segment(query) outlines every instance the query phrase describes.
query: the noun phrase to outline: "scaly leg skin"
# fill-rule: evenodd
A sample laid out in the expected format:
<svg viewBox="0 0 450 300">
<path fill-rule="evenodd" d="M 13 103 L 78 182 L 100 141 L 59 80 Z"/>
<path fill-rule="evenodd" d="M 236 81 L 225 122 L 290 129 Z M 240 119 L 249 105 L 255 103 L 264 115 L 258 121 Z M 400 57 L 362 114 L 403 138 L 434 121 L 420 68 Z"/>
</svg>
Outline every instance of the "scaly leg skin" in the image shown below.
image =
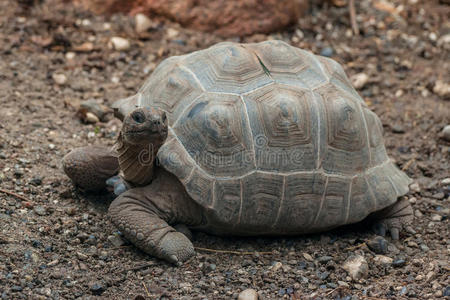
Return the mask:
<svg viewBox="0 0 450 300">
<path fill-rule="evenodd" d="M 396 203 L 380 211 L 373 214 L 372 216 L 376 221 L 374 225 L 374 229 L 376 233 L 382 236 L 385 236 L 387 231 L 390 231 L 391 237 L 395 240 L 399 240 L 399 233 L 404 229 L 411 233 L 415 233 L 411 226 L 413 219 L 413 210 L 408 200 L 406 199 L 399 199 Z"/>
<path fill-rule="evenodd" d="M 73 149 L 71 152 L 64 156 L 62 162 L 63 168 L 68 177 L 74 182 L 74 184 L 82 190 L 88 192 L 98 192 L 104 190 L 106 187 L 106 180 L 118 173 L 119 169 L 118 154 L 109 147 L 99 146 L 88 146 Z"/>
<path fill-rule="evenodd" d="M 185 233 L 179 232 L 168 224 L 177 224 L 181 230 L 184 226 L 180 226 L 180 224 L 194 225 L 201 222 L 201 212 L 196 204 L 188 198 L 184 190 L 179 182 L 171 182 L 171 180 L 164 182 L 169 176 L 162 175 L 157 177 L 156 182 L 144 187 L 138 188 L 133 188 L 123 193 L 113 201 L 109 209 L 109 214 L 112 221 L 122 232 L 126 238 L 143 251 L 151 255 L 168 261 L 174 264 L 178 265 L 195 255 L 195 250 L 191 242 Z"/>
</svg>

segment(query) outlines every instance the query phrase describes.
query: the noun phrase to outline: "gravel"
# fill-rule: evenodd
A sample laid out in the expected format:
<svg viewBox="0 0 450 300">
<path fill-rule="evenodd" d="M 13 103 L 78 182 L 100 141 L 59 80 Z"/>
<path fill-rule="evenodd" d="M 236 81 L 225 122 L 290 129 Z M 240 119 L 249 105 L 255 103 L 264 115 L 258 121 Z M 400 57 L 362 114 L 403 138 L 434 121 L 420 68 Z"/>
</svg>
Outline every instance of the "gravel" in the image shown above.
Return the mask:
<svg viewBox="0 0 450 300">
<path fill-rule="evenodd" d="M 256 35 L 239 39 L 244 42 L 257 42 L 271 38 L 280 39 L 318 54 L 324 54 L 340 61 L 349 77 L 363 72 L 370 78 L 359 90 L 367 105 L 380 116 L 388 155 L 415 180 L 407 199 L 415 198 L 412 204 L 416 217 L 413 226 L 416 233 L 403 232 L 398 242 L 384 236 L 389 248 L 385 254 L 378 254 L 365 245 L 376 237 L 367 221 L 326 232 L 302 236 L 269 238 L 216 237 L 194 231 L 192 239 L 195 246 L 219 251 L 197 250 L 197 256 L 178 268 L 144 254 L 122 238 L 106 216 L 108 206 L 113 197 L 107 194 L 88 195 L 76 190 L 61 170 L 60 160 L 71 148 L 91 144 L 114 145 L 121 122 L 105 117 L 94 124 L 81 122 L 77 113 L 83 101 L 93 99 L 99 104 L 109 106 L 114 100 L 134 94 L 157 65 L 165 58 L 201 49 L 223 40 L 213 35 L 195 32 L 163 19 L 151 18 L 152 27 L 141 33 L 136 33 L 134 17 L 119 15 L 108 17 L 94 16 L 59 0 L 46 0 L 40 5 L 22 8 L 30 1 L 0 1 L 0 41 L 1 45 L 0 76 L 0 175 L 1 189 L 23 196 L 26 200 L 0 192 L 0 297 L 7 299 L 237 299 L 242 290 L 253 289 L 260 299 L 433 299 L 450 296 L 448 273 L 449 208 L 448 165 L 449 142 L 443 138 L 442 129 L 449 125 L 450 110 L 445 86 L 448 82 L 447 44 L 443 38 L 448 32 L 447 6 L 435 1 L 356 1 L 361 36 L 351 35 L 347 8 L 330 5 L 312 6 L 313 15 L 305 17 L 290 30 L 269 35 Z M 364 276 L 355 281 L 342 266 L 350 256 L 362 256 L 368 265 L 366 274 L 363 261 L 358 267 Z M 111 49 L 107 45 L 114 36 L 124 38 L 130 43 L 126 51 Z M 396 8 L 395 14 L 376 7 L 381 2 L 390 4 Z M 52 74 L 64 74 L 68 80 L 62 85 L 55 83 Z M 405 131 L 398 135 L 391 130 L 395 124 L 401 125 Z M 115 246 L 108 236 L 120 237 L 122 241 Z M 231 254 L 224 251 L 243 251 L 250 254 Z M 276 272 L 270 269 L 275 263 L 280 266 Z"/>
</svg>

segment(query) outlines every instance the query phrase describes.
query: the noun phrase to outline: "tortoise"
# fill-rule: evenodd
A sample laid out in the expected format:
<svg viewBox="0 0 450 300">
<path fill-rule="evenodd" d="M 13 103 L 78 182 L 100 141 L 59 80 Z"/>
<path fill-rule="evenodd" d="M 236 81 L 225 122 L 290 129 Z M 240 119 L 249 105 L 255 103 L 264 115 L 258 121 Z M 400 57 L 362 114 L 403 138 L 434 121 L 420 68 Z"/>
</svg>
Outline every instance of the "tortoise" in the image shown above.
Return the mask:
<svg viewBox="0 0 450 300">
<path fill-rule="evenodd" d="M 371 215 L 377 219 L 378 232 L 384 235 L 388 229 L 394 239 L 399 239 L 399 231 L 412 222 L 412 210 L 405 196 L 412 180 L 389 159 L 383 142 L 381 122 L 354 89 L 340 64 L 329 58 L 318 56 L 280 41 L 243 44 L 226 42 L 186 55 L 170 57 L 158 66 L 136 95 L 116 102 L 114 106 L 118 117 L 124 122 L 115 147 L 90 146 L 73 150 L 62 159 L 65 171 L 76 184 L 88 190 L 97 190 L 105 186 L 105 180 L 120 169 L 120 179 L 110 180 L 119 195 L 110 206 L 108 215 L 127 239 L 149 254 L 179 264 L 196 254 L 185 227 L 218 235 L 252 236 L 257 235 L 294 235 L 325 231 L 345 224 L 356 223 Z"/>
</svg>

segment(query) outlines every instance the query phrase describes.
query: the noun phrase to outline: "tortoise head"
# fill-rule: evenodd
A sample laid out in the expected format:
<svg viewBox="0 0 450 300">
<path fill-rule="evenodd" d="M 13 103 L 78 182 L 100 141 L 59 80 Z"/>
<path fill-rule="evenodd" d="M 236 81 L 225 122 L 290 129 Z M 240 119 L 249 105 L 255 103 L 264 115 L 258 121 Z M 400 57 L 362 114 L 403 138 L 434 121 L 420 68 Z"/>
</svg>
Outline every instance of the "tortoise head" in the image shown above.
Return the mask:
<svg viewBox="0 0 450 300">
<path fill-rule="evenodd" d="M 134 110 L 124 118 L 122 128 L 122 133 L 124 141 L 130 144 L 137 145 L 145 145 L 150 144 L 157 145 L 161 145 L 167 137 L 168 126 L 166 113 L 160 109 L 147 107 L 141 107 Z"/>
</svg>

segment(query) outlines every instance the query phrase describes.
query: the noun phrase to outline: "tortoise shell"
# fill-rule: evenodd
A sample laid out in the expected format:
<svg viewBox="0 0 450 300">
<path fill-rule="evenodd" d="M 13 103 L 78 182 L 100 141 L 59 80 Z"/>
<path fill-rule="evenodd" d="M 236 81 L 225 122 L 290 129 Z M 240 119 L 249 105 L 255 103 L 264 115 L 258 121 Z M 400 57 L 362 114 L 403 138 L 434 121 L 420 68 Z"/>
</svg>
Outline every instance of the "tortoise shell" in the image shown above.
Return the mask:
<svg viewBox="0 0 450 300">
<path fill-rule="evenodd" d="M 169 124 L 168 138 L 157 154 L 160 165 L 178 177 L 191 197 L 216 217 L 216 222 L 242 228 L 250 232 L 267 228 L 275 232 L 283 231 L 289 234 L 290 222 L 297 229 L 302 226 L 305 232 L 318 231 L 362 220 L 368 214 L 393 204 L 398 197 L 407 193 L 410 179 L 389 160 L 383 142 L 381 121 L 369 108 L 351 85 L 341 66 L 331 59 L 315 55 L 280 41 L 269 41 L 253 44 L 221 43 L 191 54 L 168 58 L 159 65 L 137 94 L 116 104 L 122 114 L 126 114 L 137 105 L 158 107 L 167 113 Z"/>
</svg>

